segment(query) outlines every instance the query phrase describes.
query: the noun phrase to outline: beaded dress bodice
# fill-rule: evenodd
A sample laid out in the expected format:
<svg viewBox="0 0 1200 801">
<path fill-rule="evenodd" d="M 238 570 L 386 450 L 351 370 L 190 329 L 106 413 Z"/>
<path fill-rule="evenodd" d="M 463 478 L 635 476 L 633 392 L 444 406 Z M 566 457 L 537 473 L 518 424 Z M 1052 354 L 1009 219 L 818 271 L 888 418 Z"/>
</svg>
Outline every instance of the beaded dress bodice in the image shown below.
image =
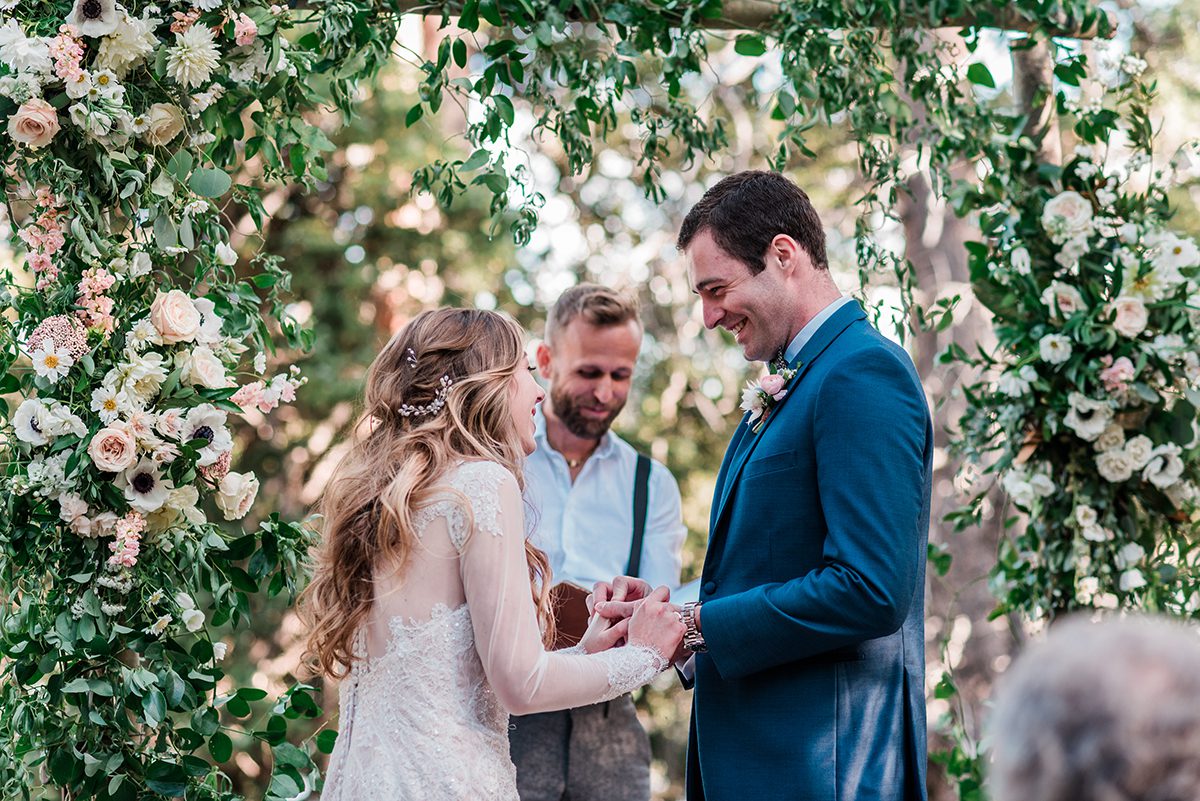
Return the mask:
<svg viewBox="0 0 1200 801">
<path fill-rule="evenodd" d="M 500 499 L 516 482 L 504 467 L 490 462 L 465 462 L 448 476 L 449 494 L 417 512 L 415 527 L 422 539 L 437 529 L 459 555 L 462 604 L 433 600 L 425 619 L 391 615 L 386 622 L 386 645 L 380 653 L 357 660 L 340 687 L 339 739 L 331 760 L 323 798 L 333 801 L 410 800 L 416 801 L 517 800 L 515 770 L 508 754 L 508 714 L 591 704 L 613 698 L 646 683 L 665 667 L 665 661 L 650 648 L 626 647 L 591 655 L 575 652 L 546 653 L 542 648 L 524 562 L 523 521 L 514 519 Z M 359 632 L 357 653 L 368 654 L 366 632 Z M 429 571 L 445 567 L 444 561 L 428 563 Z M 422 569 L 418 558 L 407 570 Z"/>
</svg>

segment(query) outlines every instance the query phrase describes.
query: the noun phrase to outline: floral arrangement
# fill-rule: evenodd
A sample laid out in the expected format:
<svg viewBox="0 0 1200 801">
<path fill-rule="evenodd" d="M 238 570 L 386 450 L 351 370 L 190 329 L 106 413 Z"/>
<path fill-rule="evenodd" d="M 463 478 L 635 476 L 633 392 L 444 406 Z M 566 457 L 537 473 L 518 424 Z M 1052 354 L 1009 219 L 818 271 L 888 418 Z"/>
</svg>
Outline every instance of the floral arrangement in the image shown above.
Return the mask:
<svg viewBox="0 0 1200 801">
<path fill-rule="evenodd" d="M 20 397 L 1 433 L 3 509 L 0 518 L 0 726 L 0 795 L 29 798 L 43 782 L 59 786 L 64 797 L 128 799 L 152 797 L 234 798 L 228 782 L 213 764 L 231 758 L 230 723 L 266 692 L 233 686 L 219 667 L 227 649 L 218 628 L 245 621 L 249 593 L 296 591 L 312 533 L 273 516 L 249 534 L 225 523 L 245 519 L 260 487 L 254 474 L 238 471 L 230 415 L 265 414 L 292 400 L 305 379 L 275 351 L 277 341 L 302 350 L 312 339 L 286 312 L 287 275 L 269 255 L 238 254 L 227 222 L 242 213 L 263 224 L 262 186 L 287 180 L 311 182 L 325 177 L 320 155 L 333 146 L 301 113 L 322 104 L 346 107 L 355 81 L 374 72 L 394 28 L 394 17 L 346 2 L 315 4 L 305 13 L 265 2 L 118 3 L 110 0 L 18 4 L 0 1 L 0 159 L 13 247 L 21 258 L 0 299 L 0 389 Z M 309 754 L 286 741 L 287 720 L 320 713 L 301 685 L 279 699 L 266 731 L 256 733 L 276 750 L 270 797 L 290 797 L 305 786 Z M 272 376 L 266 371 L 272 354 L 284 365 Z M 356 15 L 370 24 L 352 35 Z"/>
<path fill-rule="evenodd" d="M 779 364 L 777 359 L 770 364 L 768 374 L 756 381 L 749 381 L 742 393 L 740 408 L 749 414 L 746 423 L 751 429 L 751 433 L 758 433 L 765 424 L 771 412 L 788 394 L 787 386 L 798 370 Z"/>
<path fill-rule="evenodd" d="M 996 316 L 997 344 L 978 358 L 951 352 L 947 357 L 972 364 L 984 379 L 967 389 L 960 448 L 995 475 L 1022 523 L 1004 543 L 992 579 L 1003 611 L 1020 611 L 1040 620 L 1077 608 L 1142 607 L 1193 615 L 1200 608 L 1194 548 L 1200 445 L 1195 424 L 1200 398 L 1200 360 L 1194 344 L 1200 333 L 1200 247 L 1169 229 L 1168 191 L 1174 181 L 1187 180 L 1186 151 L 1171 164 L 1156 164 L 1148 110 L 1153 88 L 1140 80 L 1146 62 L 1127 55 L 1096 67 L 1092 77 L 1086 58 L 1077 54 L 1059 66 L 1058 113 L 1074 140 L 1060 166 L 1039 161 L 1028 138 L 1004 142 L 1020 168 L 979 186 L 964 201 L 979 211 L 987 241 L 970 245 L 972 280 L 978 296 Z M 985 490 L 959 516 L 960 526 L 977 522 L 984 506 Z"/>
</svg>

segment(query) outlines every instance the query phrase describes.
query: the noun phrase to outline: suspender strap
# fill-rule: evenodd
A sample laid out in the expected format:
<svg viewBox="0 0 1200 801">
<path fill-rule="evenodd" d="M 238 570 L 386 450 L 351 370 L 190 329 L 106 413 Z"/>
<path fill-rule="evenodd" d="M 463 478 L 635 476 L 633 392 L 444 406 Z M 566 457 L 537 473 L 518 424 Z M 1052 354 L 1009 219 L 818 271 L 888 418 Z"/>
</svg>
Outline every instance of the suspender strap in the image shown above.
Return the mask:
<svg viewBox="0 0 1200 801">
<path fill-rule="evenodd" d="M 651 464 L 649 457 L 639 453 L 635 472 L 633 503 L 633 533 L 629 558 L 625 574 L 634 578 L 639 575 L 648 505 L 648 487 Z"/>
</svg>

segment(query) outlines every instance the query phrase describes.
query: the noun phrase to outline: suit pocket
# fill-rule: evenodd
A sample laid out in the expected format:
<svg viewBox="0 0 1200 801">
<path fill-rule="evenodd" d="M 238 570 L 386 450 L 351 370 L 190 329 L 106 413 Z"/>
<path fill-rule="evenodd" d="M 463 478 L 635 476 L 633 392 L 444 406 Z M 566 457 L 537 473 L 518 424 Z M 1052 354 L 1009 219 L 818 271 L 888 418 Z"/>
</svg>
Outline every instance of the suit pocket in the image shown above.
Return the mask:
<svg viewBox="0 0 1200 801">
<path fill-rule="evenodd" d="M 796 452 L 794 449 L 754 458 L 746 464 L 742 472 L 743 477 L 759 476 L 792 468 L 796 463 Z"/>
</svg>

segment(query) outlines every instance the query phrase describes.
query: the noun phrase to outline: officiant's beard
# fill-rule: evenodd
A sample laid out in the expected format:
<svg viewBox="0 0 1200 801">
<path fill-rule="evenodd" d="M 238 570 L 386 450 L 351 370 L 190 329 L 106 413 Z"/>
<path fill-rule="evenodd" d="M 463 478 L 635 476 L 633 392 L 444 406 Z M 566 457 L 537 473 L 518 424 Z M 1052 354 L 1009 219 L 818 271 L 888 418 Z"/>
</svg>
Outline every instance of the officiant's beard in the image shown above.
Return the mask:
<svg viewBox="0 0 1200 801">
<path fill-rule="evenodd" d="M 564 391 L 556 391 L 553 387 L 550 394 L 551 410 L 554 416 L 559 419 L 572 434 L 580 438 L 597 440 L 607 433 L 611 425 L 624 406 L 624 399 L 610 409 L 609 414 L 602 418 L 590 417 L 583 413 L 581 404 L 573 397 Z"/>
</svg>

